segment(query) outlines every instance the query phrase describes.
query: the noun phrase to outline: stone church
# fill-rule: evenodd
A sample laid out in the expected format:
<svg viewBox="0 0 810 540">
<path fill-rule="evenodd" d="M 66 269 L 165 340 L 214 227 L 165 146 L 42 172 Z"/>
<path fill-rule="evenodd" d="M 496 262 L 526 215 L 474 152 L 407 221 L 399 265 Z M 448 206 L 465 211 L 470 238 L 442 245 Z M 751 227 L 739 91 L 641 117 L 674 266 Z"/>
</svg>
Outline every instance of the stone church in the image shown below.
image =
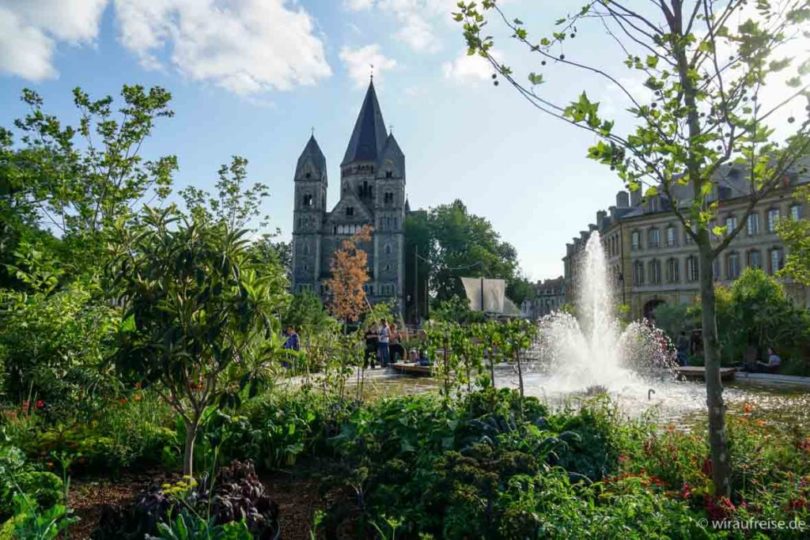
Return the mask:
<svg viewBox="0 0 810 540">
<path fill-rule="evenodd" d="M 398 310 L 403 310 L 404 286 L 404 223 L 407 207 L 405 196 L 405 157 L 392 133 L 387 131 L 372 80 L 369 85 L 340 167 L 340 199 L 331 211 L 327 211 L 327 168 L 326 159 L 313 135 L 307 143 L 297 162 L 294 180 L 294 215 L 292 251 L 293 256 L 292 287 L 294 292 L 309 290 L 325 297 L 326 291 L 323 282 L 331 276 L 330 267 L 334 252 L 343 240 L 348 238 L 366 224 L 374 228 L 371 241 L 361 247 L 368 253 L 369 277 L 366 292 L 370 302 L 393 301 Z"/>
</svg>

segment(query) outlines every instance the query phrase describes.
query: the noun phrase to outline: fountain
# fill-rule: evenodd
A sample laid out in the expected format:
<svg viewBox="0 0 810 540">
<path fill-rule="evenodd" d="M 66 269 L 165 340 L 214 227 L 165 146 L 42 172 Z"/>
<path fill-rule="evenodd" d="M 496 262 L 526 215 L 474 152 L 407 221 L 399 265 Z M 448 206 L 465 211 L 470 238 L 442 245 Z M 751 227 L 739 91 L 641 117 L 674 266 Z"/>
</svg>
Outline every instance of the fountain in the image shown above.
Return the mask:
<svg viewBox="0 0 810 540">
<path fill-rule="evenodd" d="M 595 388 L 618 392 L 635 387 L 648 391 L 650 380 L 671 379 L 671 369 L 675 364 L 672 346 L 665 334 L 646 321 L 632 322 L 623 329 L 615 314 L 614 294 L 610 283 L 607 262 L 598 231 L 594 231 L 588 240 L 579 269 L 579 285 L 577 301 L 577 317 L 565 312 L 556 312 L 540 320 L 539 358 L 541 366 L 550 375 L 544 383 L 554 391 L 572 392 Z"/>
</svg>

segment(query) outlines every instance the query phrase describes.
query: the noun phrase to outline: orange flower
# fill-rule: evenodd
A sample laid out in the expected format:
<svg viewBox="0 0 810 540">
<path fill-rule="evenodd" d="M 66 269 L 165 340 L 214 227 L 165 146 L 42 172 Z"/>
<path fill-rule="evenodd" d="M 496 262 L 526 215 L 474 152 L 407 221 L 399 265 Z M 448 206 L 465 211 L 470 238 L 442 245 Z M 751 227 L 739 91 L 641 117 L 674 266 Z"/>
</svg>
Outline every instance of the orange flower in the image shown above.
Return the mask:
<svg viewBox="0 0 810 540">
<path fill-rule="evenodd" d="M 755 406 L 751 403 L 747 402 L 743 404 L 743 410 L 744 414 L 749 414 L 753 411 L 754 407 Z"/>
</svg>

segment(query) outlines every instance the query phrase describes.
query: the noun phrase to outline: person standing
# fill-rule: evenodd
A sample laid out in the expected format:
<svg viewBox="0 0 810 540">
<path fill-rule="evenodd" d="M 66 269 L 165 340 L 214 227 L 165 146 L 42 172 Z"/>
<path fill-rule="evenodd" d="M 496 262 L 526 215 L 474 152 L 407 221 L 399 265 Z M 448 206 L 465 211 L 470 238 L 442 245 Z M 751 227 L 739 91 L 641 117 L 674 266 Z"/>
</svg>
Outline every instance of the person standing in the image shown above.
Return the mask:
<svg viewBox="0 0 810 540">
<path fill-rule="evenodd" d="M 395 363 L 400 359 L 405 360 L 405 352 L 402 343 L 402 336 L 396 324 L 392 324 L 390 328 L 390 333 L 389 352 L 392 362 Z"/>
<path fill-rule="evenodd" d="M 378 330 L 373 324 L 367 328 L 365 335 L 364 369 L 367 369 L 370 364 L 371 369 L 376 369 L 376 363 L 378 355 Z"/>
<path fill-rule="evenodd" d="M 291 325 L 287 327 L 286 338 L 283 348 L 296 351 L 300 351 L 300 343 L 298 334 L 296 332 L 294 327 Z"/>
<path fill-rule="evenodd" d="M 378 334 L 378 355 L 380 362 L 383 367 L 387 367 L 390 360 L 389 341 L 390 343 L 390 329 L 385 319 L 381 319 Z"/>
<path fill-rule="evenodd" d="M 292 325 L 289 325 L 284 334 L 286 337 L 283 347 L 284 351 L 300 351 L 300 344 L 299 337 Z M 284 358 L 281 362 L 282 367 L 287 368 L 292 367 L 290 362 Z M 287 358 L 294 358 L 294 355 L 289 355 Z"/>
</svg>

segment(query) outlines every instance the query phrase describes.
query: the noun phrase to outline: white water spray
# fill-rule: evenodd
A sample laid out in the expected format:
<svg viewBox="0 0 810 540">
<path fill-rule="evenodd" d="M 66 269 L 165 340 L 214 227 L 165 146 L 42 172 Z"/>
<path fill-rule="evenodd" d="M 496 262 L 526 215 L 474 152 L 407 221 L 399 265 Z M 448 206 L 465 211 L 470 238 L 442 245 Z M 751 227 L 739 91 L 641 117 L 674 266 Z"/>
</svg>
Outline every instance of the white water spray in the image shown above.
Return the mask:
<svg viewBox="0 0 810 540">
<path fill-rule="evenodd" d="M 622 331 L 620 322 L 615 315 L 614 295 L 609 278 L 606 258 L 598 231 L 594 231 L 587 242 L 583 258 L 578 269 L 577 317 L 567 313 L 557 312 L 540 320 L 540 361 L 550 373 L 549 387 L 561 391 L 575 391 L 597 386 L 616 391 L 641 384 L 651 375 L 662 376 L 662 368 L 670 368 L 673 363 L 671 344 L 662 332 L 646 322 L 632 322 Z"/>
</svg>

